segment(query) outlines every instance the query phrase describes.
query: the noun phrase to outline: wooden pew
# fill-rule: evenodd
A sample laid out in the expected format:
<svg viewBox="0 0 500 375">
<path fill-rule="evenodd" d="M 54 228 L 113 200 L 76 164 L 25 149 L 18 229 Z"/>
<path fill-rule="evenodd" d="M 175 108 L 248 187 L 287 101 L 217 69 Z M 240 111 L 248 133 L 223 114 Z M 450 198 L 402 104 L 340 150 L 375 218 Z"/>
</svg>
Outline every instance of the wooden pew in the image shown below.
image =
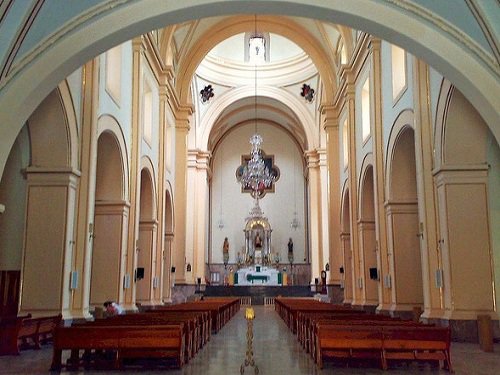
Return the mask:
<svg viewBox="0 0 500 375">
<path fill-rule="evenodd" d="M 452 372 L 450 352 L 450 328 L 428 326 L 422 325 L 418 326 L 390 324 L 386 322 L 377 322 L 377 325 L 331 325 L 318 325 L 316 344 L 316 361 L 319 367 L 322 368 L 325 357 L 354 359 L 359 358 L 379 359 L 382 370 L 388 369 L 388 360 L 437 361 L 443 361 L 445 369 Z"/>
<path fill-rule="evenodd" d="M 44 317 L 31 318 L 31 314 L 18 317 L 3 317 L 0 322 L 0 355 L 16 355 L 20 354 L 20 349 L 31 348 L 40 349 L 40 343 L 46 342 L 51 339 L 54 328 L 61 322 L 62 316 L 60 315 Z"/>
<path fill-rule="evenodd" d="M 332 326 L 322 327 L 318 331 L 317 335 L 316 354 L 316 361 L 320 369 L 323 369 L 324 357 L 329 357 L 351 359 L 357 358 L 370 359 L 379 359 L 382 367 L 383 356 L 382 358 L 382 331 L 377 327 L 355 326 L 342 326 Z"/>
<path fill-rule="evenodd" d="M 176 367 L 180 368 L 184 363 L 184 337 L 181 324 L 177 325 L 149 326 L 104 326 L 78 325 L 70 327 L 56 327 L 54 334 L 54 349 L 51 370 L 60 371 L 63 367 L 61 358 L 63 350 L 71 350 L 71 357 L 68 361 L 68 366 L 75 369 L 82 365 L 89 366 L 90 362 L 80 360 L 79 351 L 84 350 L 88 352 L 98 350 L 110 351 L 114 356 L 111 364 L 113 368 L 123 368 L 123 359 L 132 358 L 168 358 L 173 359 Z"/>
<path fill-rule="evenodd" d="M 383 358 L 382 365 L 384 370 L 388 368 L 387 360 L 407 360 L 428 361 L 430 360 L 443 361 L 443 368 L 453 373 L 450 352 L 450 329 L 445 327 L 417 327 L 384 327 L 382 331 L 383 335 Z"/>
<path fill-rule="evenodd" d="M 82 323 L 73 326 L 105 327 L 128 326 L 149 326 L 151 327 L 165 325 L 181 325 L 183 334 L 184 346 L 184 362 L 187 363 L 196 353 L 200 347 L 198 347 L 200 341 L 199 336 L 200 329 L 197 325 L 197 316 L 190 313 L 186 314 L 176 314 L 176 315 L 160 313 L 152 314 L 136 313 L 138 314 L 119 315 L 103 319 L 99 319 L 95 321 Z"/>
</svg>

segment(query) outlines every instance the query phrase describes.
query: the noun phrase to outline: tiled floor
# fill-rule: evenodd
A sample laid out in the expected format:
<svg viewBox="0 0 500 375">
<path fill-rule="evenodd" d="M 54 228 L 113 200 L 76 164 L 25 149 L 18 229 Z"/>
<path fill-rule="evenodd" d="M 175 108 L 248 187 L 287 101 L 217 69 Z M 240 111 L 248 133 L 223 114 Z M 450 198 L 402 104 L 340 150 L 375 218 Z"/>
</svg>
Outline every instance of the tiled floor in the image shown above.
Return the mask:
<svg viewBox="0 0 500 375">
<path fill-rule="evenodd" d="M 327 363 L 325 370 L 318 371 L 309 355 L 304 353 L 298 342 L 272 308 L 255 306 L 256 318 L 254 322 L 254 357 L 261 374 L 283 375 L 308 374 L 312 375 L 335 374 L 441 374 L 447 373 L 441 370 L 412 365 L 408 368 L 392 368 L 386 372 L 377 369 L 367 368 L 353 368 L 337 367 Z M 210 342 L 181 370 L 167 372 L 173 375 L 228 375 L 239 374 L 241 364 L 245 359 L 246 339 L 246 322 L 243 318 L 243 308 L 222 330 L 219 334 L 213 335 Z M 500 374 L 500 345 L 496 345 L 494 353 L 485 353 L 479 350 L 478 345 L 454 343 L 452 347 L 452 359 L 456 374 L 484 374 L 493 375 Z M 52 351 L 48 346 L 40 351 L 23 351 L 21 355 L 16 357 L 9 356 L 0 358 L 0 374 L 47 374 L 50 366 Z M 244 374 L 254 374 L 252 367 L 247 367 Z M 103 372 L 88 372 L 84 374 L 103 374 Z M 143 372 L 161 372 L 148 370 Z M 131 370 L 126 372 L 135 372 Z"/>
</svg>

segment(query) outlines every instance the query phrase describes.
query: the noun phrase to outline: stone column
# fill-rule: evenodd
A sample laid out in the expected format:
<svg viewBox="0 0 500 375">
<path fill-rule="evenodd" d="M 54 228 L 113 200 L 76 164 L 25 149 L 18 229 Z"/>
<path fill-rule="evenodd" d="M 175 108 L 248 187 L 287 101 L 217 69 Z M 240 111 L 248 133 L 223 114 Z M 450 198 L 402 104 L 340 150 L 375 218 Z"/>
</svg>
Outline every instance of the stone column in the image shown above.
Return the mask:
<svg viewBox="0 0 500 375">
<path fill-rule="evenodd" d="M 127 245 L 125 257 L 125 269 L 123 270 L 124 280 L 124 291 L 122 304 L 126 310 L 133 311 L 138 310 L 135 303 L 136 293 L 134 280 L 134 275 L 137 261 L 136 252 L 138 245 L 139 213 L 140 209 L 139 205 L 140 187 L 140 147 L 142 140 L 142 133 L 140 116 L 140 112 L 141 95 L 140 91 L 141 73 L 141 57 L 144 52 L 141 37 L 136 37 L 132 43 L 132 69 L 133 73 L 132 86 L 132 109 L 131 122 L 132 132 L 130 172 L 129 186 L 130 200 L 130 209 Z"/>
<path fill-rule="evenodd" d="M 385 284 L 383 280 L 391 277 L 388 258 L 387 247 L 387 230 L 384 203 L 386 199 L 385 194 L 385 170 L 382 109 L 382 80 L 381 57 L 380 49 L 381 43 L 380 39 L 372 37 L 369 46 L 371 54 L 372 71 L 373 87 L 372 91 L 374 104 L 372 126 L 374 167 L 373 165 L 375 210 L 375 243 L 377 254 L 377 266 L 380 279 L 378 286 L 379 303 L 378 310 L 386 311 L 390 310 L 391 292 L 390 285 Z"/>
<path fill-rule="evenodd" d="M 98 80 L 99 74 L 99 58 L 95 58 L 84 65 L 82 71 L 82 120 L 80 132 L 80 166 L 81 174 L 78 192 L 78 207 L 76 215 L 76 226 L 75 249 L 72 264 L 72 270 L 78 278 L 78 286 L 73 290 L 71 304 L 71 314 L 74 319 L 90 319 L 89 306 L 90 299 L 91 267 L 93 240 L 92 240 L 94 221 L 95 198 L 97 155 L 97 121 L 99 84 Z"/>
<path fill-rule="evenodd" d="M 107 300 L 119 301 L 123 300 L 123 273 L 125 269 L 126 255 L 126 249 L 128 225 L 129 204 L 125 201 L 97 201 L 95 207 L 93 241 L 91 281 L 92 285 L 90 296 L 90 304 L 100 306 Z"/>
<path fill-rule="evenodd" d="M 350 233 L 341 233 L 340 238 L 343 256 L 343 265 L 344 271 L 341 275 L 343 284 L 344 294 L 344 304 L 351 304 L 353 297 L 353 280 L 354 278 L 352 270 L 352 250 L 350 240 Z"/>
<path fill-rule="evenodd" d="M 162 291 L 162 302 L 171 302 L 171 289 L 173 285 L 173 279 L 171 271 L 172 264 L 172 251 L 173 237 L 173 233 L 166 233 L 165 236 L 163 252 L 163 269 L 164 271 L 162 281 L 163 286 Z"/>
<path fill-rule="evenodd" d="M 375 221 L 361 220 L 358 222 L 359 242 L 360 270 L 362 273 L 364 281 L 363 289 L 362 302 L 363 306 L 378 306 L 378 280 L 371 279 L 370 274 L 370 268 L 373 268 L 377 266 L 377 262 L 375 244 Z"/>
<path fill-rule="evenodd" d="M 190 128 L 189 123 L 189 118 L 192 113 L 192 109 L 189 105 L 178 109 L 175 114 L 176 118 L 175 131 L 175 176 L 174 197 L 175 207 L 174 211 L 175 217 L 175 230 L 173 256 L 173 262 L 176 269 L 174 276 L 176 285 L 183 284 L 192 281 L 192 276 L 188 279 L 186 275 L 186 248 L 187 244 L 186 237 L 186 227 L 187 223 L 186 219 L 187 201 L 187 136 Z"/>
<path fill-rule="evenodd" d="M 188 150 L 188 191 L 187 212 L 189 212 L 187 223 L 187 261 L 193 265 L 192 271 L 190 277 L 190 283 L 197 283 L 197 278 L 201 278 L 203 285 L 205 282 L 205 250 L 207 246 L 206 242 L 207 218 L 208 208 L 207 204 L 208 200 L 208 178 L 210 153 L 206 151 L 196 150 Z"/>
<path fill-rule="evenodd" d="M 444 305 L 444 313 L 443 318 L 451 321 L 452 333 L 456 329 L 466 329 L 473 332 L 476 326 L 474 324 L 478 314 L 490 315 L 492 319 L 497 319 L 495 304 L 493 263 L 488 208 L 488 165 L 470 165 L 459 170 L 454 167 L 442 166 L 435 174 L 438 199 L 438 213 L 440 229 L 440 237 L 439 241 L 443 259 L 442 277 L 436 277 L 443 293 Z"/>
<path fill-rule="evenodd" d="M 74 289 L 70 286 L 73 257 L 75 208 L 76 204 L 79 173 L 69 168 L 60 168 L 54 169 L 31 167 L 27 168 L 27 204 L 26 211 L 25 244 L 22 273 L 22 288 L 20 298 L 20 315 L 31 313 L 34 317 L 38 316 L 62 314 L 64 319 L 72 319 L 72 301 Z M 43 294 L 40 290 L 43 285 Z"/>
<path fill-rule="evenodd" d="M 392 301 L 390 311 L 412 311 L 414 306 L 420 306 L 423 304 L 422 295 L 422 279 L 420 269 L 420 264 L 421 260 L 418 233 L 418 205 L 416 201 L 387 201 L 386 205 L 388 236 L 388 252 L 390 263 L 390 272 L 393 276 L 392 283 Z"/>
<path fill-rule="evenodd" d="M 136 301 L 144 305 L 153 305 L 158 304 L 161 302 L 154 299 L 154 280 L 156 276 L 157 261 L 156 250 L 156 242 L 158 221 L 154 220 L 150 220 L 146 221 L 140 221 L 139 226 L 138 246 L 137 251 L 139 253 L 137 257 L 137 268 L 144 268 L 144 278 L 141 280 L 137 279 L 136 284 Z"/>
<path fill-rule="evenodd" d="M 348 163 L 348 171 L 349 201 L 351 237 L 351 246 L 353 250 L 352 257 L 352 267 L 354 284 L 353 285 L 353 305 L 362 305 L 363 301 L 364 287 L 365 281 L 363 277 L 363 271 L 361 263 L 361 256 L 359 252 L 359 240 L 357 228 L 357 222 L 359 217 L 358 210 L 358 194 L 356 148 L 356 131 L 355 108 L 355 78 L 353 72 L 347 72 L 346 106 L 348 111 L 347 121 L 349 146 L 348 144 L 348 152 L 349 156 Z"/>
<path fill-rule="evenodd" d="M 436 193 L 432 174 L 434 149 L 433 128 L 429 98 L 430 94 L 429 81 L 429 69 L 427 64 L 421 60 L 414 58 L 413 62 L 414 92 L 415 140 L 416 175 L 418 195 L 420 246 L 422 261 L 422 275 L 424 299 L 424 311 L 422 316 L 426 318 L 437 318 L 443 314 L 443 303 L 441 291 L 434 282 L 435 272 L 443 267 L 438 244 L 438 225 L 436 218 L 437 205 L 435 199 Z"/>
<path fill-rule="evenodd" d="M 324 270 L 327 263 L 331 266 L 330 256 L 329 225 L 329 218 L 330 214 L 329 207 L 329 194 L 328 168 L 327 151 L 323 149 L 318 150 L 319 162 L 320 186 L 321 197 L 320 201 L 321 207 L 321 232 L 322 262 L 319 269 Z"/>
<path fill-rule="evenodd" d="M 329 223 L 328 228 L 330 267 L 329 284 L 340 284 L 342 277 L 339 270 L 343 262 L 343 253 L 340 241 L 341 226 L 340 222 L 341 200 L 340 177 L 339 136 L 339 124 L 336 109 L 331 106 L 322 106 L 323 122 L 323 126 L 326 133 L 327 146 L 326 147 L 328 170 L 327 174 L 328 178 L 327 184 L 328 188 L 328 211 Z"/>
<path fill-rule="evenodd" d="M 305 155 L 307 159 L 309 198 L 309 218 L 310 237 L 311 275 L 311 284 L 314 285 L 315 278 L 320 278 L 320 273 L 323 262 L 322 257 L 322 245 L 321 240 L 322 236 L 321 219 L 321 192 L 319 166 L 319 156 L 316 150 L 307 151 Z"/>
<path fill-rule="evenodd" d="M 161 304 L 164 299 L 164 287 L 170 290 L 170 268 L 165 268 L 165 250 L 166 246 L 165 239 L 165 227 L 166 223 L 165 212 L 165 186 L 166 152 L 170 152 L 165 145 L 167 141 L 166 136 L 168 126 L 166 117 L 166 113 L 168 104 L 167 77 L 165 73 L 160 77 L 159 94 L 159 136 L 158 142 L 159 148 L 158 173 L 156 195 L 158 228 L 156 234 L 156 262 L 155 275 L 153 281 L 153 299 L 156 304 Z"/>
</svg>

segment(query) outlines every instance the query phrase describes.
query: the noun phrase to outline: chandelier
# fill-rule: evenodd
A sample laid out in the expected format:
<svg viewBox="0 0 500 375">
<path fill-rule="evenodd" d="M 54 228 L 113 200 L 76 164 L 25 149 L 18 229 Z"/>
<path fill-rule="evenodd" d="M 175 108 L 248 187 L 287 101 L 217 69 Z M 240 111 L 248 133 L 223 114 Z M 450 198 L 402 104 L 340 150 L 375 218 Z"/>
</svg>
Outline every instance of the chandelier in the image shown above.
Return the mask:
<svg viewBox="0 0 500 375">
<path fill-rule="evenodd" d="M 257 131 L 257 66 L 255 62 L 255 80 L 254 85 L 255 88 L 254 103 L 255 133 L 250 138 L 249 142 L 252 146 L 250 158 L 248 162 L 243 168 L 242 174 L 239 178 L 239 182 L 243 185 L 244 188 L 250 188 L 252 192 L 251 195 L 258 200 L 259 192 L 270 186 L 276 178 L 276 176 L 272 174 L 266 166 L 262 154 L 261 146 L 264 141 Z M 255 15 L 255 29 L 254 36 L 257 37 L 257 20 Z"/>
</svg>

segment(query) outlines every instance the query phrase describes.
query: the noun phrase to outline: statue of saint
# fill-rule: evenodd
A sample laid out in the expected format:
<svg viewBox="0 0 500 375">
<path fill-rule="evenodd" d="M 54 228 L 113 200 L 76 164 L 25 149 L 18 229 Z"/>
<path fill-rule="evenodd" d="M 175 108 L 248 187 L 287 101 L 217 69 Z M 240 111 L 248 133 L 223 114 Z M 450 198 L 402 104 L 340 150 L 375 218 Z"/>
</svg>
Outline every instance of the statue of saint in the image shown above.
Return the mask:
<svg viewBox="0 0 500 375">
<path fill-rule="evenodd" d="M 293 243 L 292 238 L 289 238 L 288 245 L 288 251 L 289 255 L 291 252 L 293 255 Z"/>
<path fill-rule="evenodd" d="M 223 244 L 223 253 L 228 253 L 229 251 L 229 245 L 228 238 L 226 237 Z"/>
<path fill-rule="evenodd" d="M 255 238 L 254 241 L 255 248 L 261 248 L 262 246 L 262 241 L 260 237 L 259 233 L 257 233 Z"/>
</svg>

